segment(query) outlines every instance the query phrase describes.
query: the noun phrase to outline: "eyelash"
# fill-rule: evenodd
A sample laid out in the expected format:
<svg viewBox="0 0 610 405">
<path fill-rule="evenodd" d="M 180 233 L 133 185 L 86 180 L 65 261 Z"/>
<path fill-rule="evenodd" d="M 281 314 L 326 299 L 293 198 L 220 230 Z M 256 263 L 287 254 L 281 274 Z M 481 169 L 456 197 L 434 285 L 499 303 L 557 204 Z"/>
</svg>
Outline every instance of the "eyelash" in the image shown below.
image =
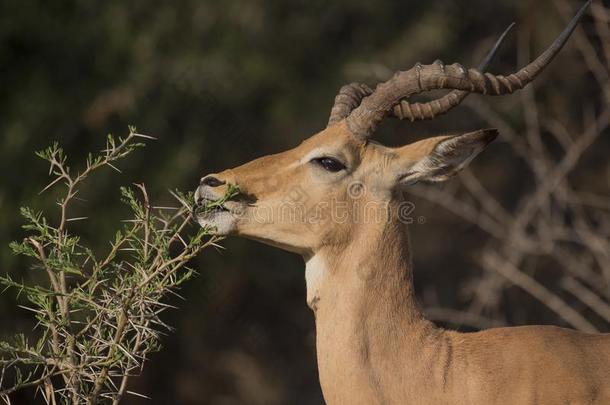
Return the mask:
<svg viewBox="0 0 610 405">
<path fill-rule="evenodd" d="M 332 173 L 336 173 L 346 169 L 346 167 L 343 163 L 338 160 L 334 158 L 326 157 L 322 157 L 320 158 L 316 158 L 311 161 L 315 163 L 320 166 L 325 170 Z"/>
</svg>

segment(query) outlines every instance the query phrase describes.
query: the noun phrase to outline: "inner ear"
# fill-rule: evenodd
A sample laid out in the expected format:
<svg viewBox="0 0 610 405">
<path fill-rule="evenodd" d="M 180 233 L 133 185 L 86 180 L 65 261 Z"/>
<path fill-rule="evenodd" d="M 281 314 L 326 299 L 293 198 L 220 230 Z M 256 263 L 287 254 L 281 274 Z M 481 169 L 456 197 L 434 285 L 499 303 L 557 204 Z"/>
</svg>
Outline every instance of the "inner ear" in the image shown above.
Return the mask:
<svg viewBox="0 0 610 405">
<path fill-rule="evenodd" d="M 421 181 L 428 182 L 436 182 L 445 181 L 453 176 L 463 169 L 497 137 L 498 133 L 497 129 L 487 129 L 450 137 L 444 137 L 432 144 L 430 150 L 412 164 L 400 178 L 399 182 L 404 185 L 410 185 Z"/>
</svg>

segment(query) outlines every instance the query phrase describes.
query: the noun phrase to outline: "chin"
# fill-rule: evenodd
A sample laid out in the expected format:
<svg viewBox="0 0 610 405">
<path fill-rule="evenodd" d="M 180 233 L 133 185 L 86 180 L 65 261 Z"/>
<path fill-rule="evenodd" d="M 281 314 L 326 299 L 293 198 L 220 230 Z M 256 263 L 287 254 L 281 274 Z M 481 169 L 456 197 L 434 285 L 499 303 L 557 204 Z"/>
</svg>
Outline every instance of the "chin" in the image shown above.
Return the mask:
<svg viewBox="0 0 610 405">
<path fill-rule="evenodd" d="M 220 212 L 213 212 L 200 215 L 197 217 L 197 221 L 201 227 L 210 228 L 210 233 L 219 236 L 227 236 L 236 232 L 236 219 L 231 213 L 224 211 Z"/>
</svg>

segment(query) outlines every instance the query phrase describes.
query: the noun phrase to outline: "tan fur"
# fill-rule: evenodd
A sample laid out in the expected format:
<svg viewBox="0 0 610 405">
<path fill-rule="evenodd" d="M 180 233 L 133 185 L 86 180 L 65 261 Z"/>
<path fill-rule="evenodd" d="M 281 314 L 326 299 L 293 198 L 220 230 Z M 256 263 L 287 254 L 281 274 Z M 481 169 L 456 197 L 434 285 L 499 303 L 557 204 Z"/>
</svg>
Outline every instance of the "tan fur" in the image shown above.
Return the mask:
<svg viewBox="0 0 610 405">
<path fill-rule="evenodd" d="M 259 159 L 234 169 L 212 175 L 220 180 L 239 185 L 243 199 L 230 202 L 231 214 L 199 218 L 202 225 L 220 225 L 230 233 L 254 239 L 301 254 L 307 263 L 308 304 L 316 313 L 318 367 L 324 398 L 329 405 L 414 404 L 480 405 L 495 404 L 547 405 L 564 404 L 610 404 L 610 335 L 590 335 L 560 328 L 536 326 L 495 329 L 468 334 L 439 329 L 423 318 L 417 308 L 413 290 L 411 257 L 408 230 L 398 217 L 404 185 L 418 180 L 437 181 L 445 179 L 463 167 L 493 139 L 495 131 L 480 131 L 455 138 L 440 137 L 393 149 L 355 138 L 342 120 L 289 151 Z M 319 155 L 339 156 L 349 168 L 344 174 L 327 173 L 308 160 Z M 222 196 L 228 185 L 214 187 L 200 186 L 198 196 Z M 292 216 L 279 215 L 282 208 L 295 201 L 303 205 L 303 212 Z M 353 216 L 344 222 L 333 217 L 333 204 L 340 205 Z M 386 214 L 375 220 L 361 220 L 372 205 Z M 319 206 L 318 222 L 312 224 L 308 215 Z M 353 187 L 363 187 L 364 193 L 353 193 Z"/>
</svg>

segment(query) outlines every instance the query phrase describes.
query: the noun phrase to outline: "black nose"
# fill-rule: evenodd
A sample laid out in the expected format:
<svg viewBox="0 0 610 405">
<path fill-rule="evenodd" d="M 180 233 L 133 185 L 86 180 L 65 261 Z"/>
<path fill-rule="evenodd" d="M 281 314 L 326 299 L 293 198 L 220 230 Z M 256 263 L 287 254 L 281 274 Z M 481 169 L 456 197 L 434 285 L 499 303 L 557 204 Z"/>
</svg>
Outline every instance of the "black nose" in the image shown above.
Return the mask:
<svg viewBox="0 0 610 405">
<path fill-rule="evenodd" d="M 201 179 L 200 184 L 201 185 L 205 185 L 211 187 L 218 187 L 223 185 L 227 183 L 218 179 L 212 176 L 208 176 Z"/>
</svg>

